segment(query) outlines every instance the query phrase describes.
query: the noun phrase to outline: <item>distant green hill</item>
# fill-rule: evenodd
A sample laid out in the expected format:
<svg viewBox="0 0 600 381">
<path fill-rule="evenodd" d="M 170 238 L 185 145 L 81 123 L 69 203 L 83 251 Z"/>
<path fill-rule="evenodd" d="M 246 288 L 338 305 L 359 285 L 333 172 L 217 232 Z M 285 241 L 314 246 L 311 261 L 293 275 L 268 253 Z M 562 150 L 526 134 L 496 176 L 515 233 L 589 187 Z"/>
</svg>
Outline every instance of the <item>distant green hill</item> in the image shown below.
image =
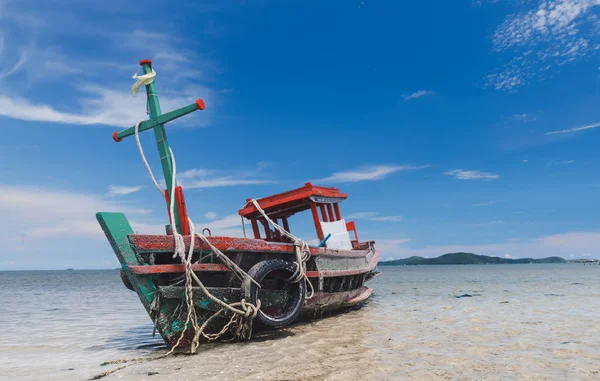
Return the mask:
<svg viewBox="0 0 600 381">
<path fill-rule="evenodd" d="M 436 258 L 425 258 L 417 256 L 395 260 L 379 262 L 379 265 L 387 266 L 402 265 L 432 265 L 477 264 L 512 264 L 535 263 L 566 263 L 567 261 L 560 257 L 551 257 L 536 259 L 531 258 L 511 259 L 481 255 L 470 253 L 461 253 L 451 253 L 440 256 Z"/>
</svg>

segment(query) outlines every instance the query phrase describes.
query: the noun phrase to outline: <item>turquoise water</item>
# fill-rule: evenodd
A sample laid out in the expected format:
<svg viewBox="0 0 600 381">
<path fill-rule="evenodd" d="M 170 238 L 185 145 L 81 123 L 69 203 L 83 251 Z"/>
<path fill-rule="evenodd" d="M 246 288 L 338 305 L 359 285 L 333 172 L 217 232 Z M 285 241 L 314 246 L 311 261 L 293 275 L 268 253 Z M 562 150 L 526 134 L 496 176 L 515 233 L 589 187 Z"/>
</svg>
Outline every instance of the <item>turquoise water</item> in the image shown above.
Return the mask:
<svg viewBox="0 0 600 381">
<path fill-rule="evenodd" d="M 285 330 L 260 334 L 250 343 L 205 345 L 197 356 L 179 356 L 132 365 L 103 379 L 152 380 L 229 380 L 250 379 L 273 380 L 344 380 L 348 379 L 381 380 L 481 380 L 600 380 L 600 266 L 568 265 L 469 265 L 465 266 L 425 266 L 381 267 L 382 275 L 370 284 L 375 290 L 372 300 L 362 308 L 314 322 L 298 324 Z M 117 270 L 105 271 L 0 272 L 0 323 L 3 329 L 0 335 L 0 378 L 8 380 L 82 380 L 120 365 L 100 366 L 101 362 L 162 354 L 165 349 L 160 337 L 152 338 L 152 325 L 136 295 L 122 287 Z"/>
</svg>

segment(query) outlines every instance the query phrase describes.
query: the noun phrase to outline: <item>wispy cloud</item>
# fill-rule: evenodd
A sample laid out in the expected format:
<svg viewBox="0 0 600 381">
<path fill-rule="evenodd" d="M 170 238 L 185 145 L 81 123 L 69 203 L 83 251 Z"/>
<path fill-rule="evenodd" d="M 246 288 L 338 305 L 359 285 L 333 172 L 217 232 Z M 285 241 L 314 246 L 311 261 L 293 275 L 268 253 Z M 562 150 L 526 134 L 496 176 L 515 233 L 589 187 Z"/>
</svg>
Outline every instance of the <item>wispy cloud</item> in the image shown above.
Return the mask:
<svg viewBox="0 0 600 381">
<path fill-rule="evenodd" d="M 206 217 L 204 218 L 211 219 L 215 219 L 217 216 L 218 215 L 214 212 L 207 212 L 204 216 Z"/>
<path fill-rule="evenodd" d="M 228 187 L 240 185 L 255 185 L 272 183 L 274 181 L 262 178 L 258 178 L 260 173 L 265 167 L 264 163 L 258 163 L 257 169 L 248 171 L 243 171 L 233 174 L 222 174 L 215 170 L 199 168 L 187 170 L 177 175 L 181 185 L 188 189 L 196 189 L 222 187 Z"/>
<path fill-rule="evenodd" d="M 500 201 L 495 200 L 491 201 L 483 202 L 472 204 L 472 206 L 476 207 L 480 207 L 493 205 L 502 202 Z"/>
<path fill-rule="evenodd" d="M 486 172 L 475 170 L 471 170 L 456 169 L 445 172 L 445 174 L 453 177 L 460 180 L 495 180 L 500 178 L 500 176 L 496 174 L 490 172 Z"/>
<path fill-rule="evenodd" d="M 78 125 L 106 125 L 126 127 L 146 118 L 145 95 L 132 98 L 129 81 L 132 71 L 139 67 L 136 62 L 130 62 L 131 55 L 159 60 L 156 69 L 160 83 L 160 99 L 163 113 L 194 102 L 197 98 L 203 98 L 209 107 L 201 113 L 197 113 L 172 123 L 202 127 L 210 124 L 219 92 L 203 85 L 203 75 L 197 70 L 189 70 L 189 63 L 215 74 L 214 63 L 195 52 L 188 41 L 173 34 L 150 32 L 128 28 L 136 23 L 116 23 L 110 31 L 99 27 L 112 13 L 110 4 L 94 6 L 95 16 L 84 23 L 70 16 L 73 10 L 86 7 L 76 4 L 59 4 L 53 9 L 44 9 L 43 13 L 32 4 L 24 5 L 25 1 L 3 3 L 0 21 L 0 116 L 21 120 Z M 61 42 L 65 34 L 72 34 L 72 30 L 77 30 L 78 42 L 108 47 L 102 50 L 102 57 L 111 56 L 110 60 L 94 56 L 94 51 L 85 50 L 85 57 L 73 50 L 67 50 Z M 43 101 L 29 94 L 51 82 L 52 94 L 62 94 Z M 61 21 L 69 25 L 71 29 L 67 31 Z M 150 39 L 153 44 L 139 44 Z M 128 5 L 123 5 L 129 11 L 134 10 Z M 128 61 L 124 65 L 124 56 Z"/>
<path fill-rule="evenodd" d="M 29 121 L 37 121 L 77 125 L 106 125 L 123 127 L 133 125 L 140 120 L 147 120 L 144 96 L 133 98 L 125 86 L 121 91 L 95 86 L 87 86 L 79 89 L 84 96 L 80 101 L 80 112 L 71 112 L 61 111 L 47 104 L 33 103 L 27 99 L 13 96 L 0 95 L 0 116 Z M 181 96 L 170 98 L 166 96 L 161 98 L 161 105 L 167 112 L 194 102 L 198 94 L 205 94 L 204 98 L 210 98 L 211 90 L 205 89 L 196 94 L 185 93 Z M 199 122 L 198 126 L 206 125 L 206 120 L 203 124 Z"/>
<path fill-rule="evenodd" d="M 496 89 L 509 91 L 524 84 L 531 79 L 544 79 L 544 73 L 553 68 L 559 67 L 596 52 L 600 35 L 600 30 L 597 26 L 597 17 L 591 13 L 591 9 L 600 4 L 599 0 L 546 0 L 538 3 L 535 7 L 528 10 L 510 15 L 497 29 L 492 38 L 495 52 L 513 51 L 517 54 L 499 71 L 488 75 L 486 79 L 488 85 Z M 529 2 L 518 2 L 520 6 Z"/>
<path fill-rule="evenodd" d="M 546 163 L 547 166 L 560 165 L 567 165 L 575 163 L 575 160 L 548 160 Z"/>
<path fill-rule="evenodd" d="M 241 237 L 243 235 L 242 222 L 242 218 L 237 214 L 233 214 L 224 217 L 220 219 L 208 222 L 202 223 L 195 223 L 197 231 L 199 231 L 204 228 L 210 229 L 212 235 L 223 236 Z M 247 231 L 251 229 L 248 225 L 245 230 Z"/>
<path fill-rule="evenodd" d="M 134 217 L 148 216 L 150 210 L 139 208 L 133 208 L 125 204 L 107 200 L 97 195 L 18 186 L 0 185 L 0 191 L 3 195 L 0 199 L 0 211 L 9 218 L 5 219 L 0 234 L 0 242 L 3 234 L 29 238 L 56 237 L 63 239 L 65 235 L 72 237 L 82 236 L 101 239 L 103 234 L 95 218 L 95 213 L 102 211 L 121 211 Z M 62 205 L 58 209 L 56 205 Z"/>
<path fill-rule="evenodd" d="M 571 134 L 577 132 L 583 131 L 600 127 L 600 123 L 593 123 L 595 124 L 586 125 L 578 127 L 562 130 L 553 131 L 545 133 L 545 135 L 567 134 Z"/>
<path fill-rule="evenodd" d="M 501 225 L 507 223 L 503 220 L 490 220 L 492 221 L 488 221 L 479 223 L 472 224 L 471 226 L 476 227 L 484 227 Z"/>
<path fill-rule="evenodd" d="M 435 95 L 435 92 L 430 90 L 419 90 L 409 94 L 407 94 L 403 95 L 403 99 L 406 101 L 424 97 L 429 96 Z"/>
<path fill-rule="evenodd" d="M 274 182 L 269 180 L 249 179 L 243 179 L 237 178 L 230 176 L 225 177 L 221 177 L 208 179 L 195 180 L 190 182 L 185 183 L 186 188 L 191 189 L 211 188 L 220 187 L 227 187 L 241 185 L 246 185 L 269 184 Z"/>
<path fill-rule="evenodd" d="M 527 122 L 531 122 L 536 120 L 537 119 L 536 117 L 526 113 L 520 113 L 522 114 L 517 114 L 513 115 L 513 119 L 518 121 Z"/>
<path fill-rule="evenodd" d="M 394 215 L 390 215 L 388 216 L 384 215 L 382 216 L 375 212 L 359 212 L 350 214 L 345 217 L 347 219 L 362 219 L 374 221 L 387 222 L 398 222 L 402 220 L 404 216 Z"/>
<path fill-rule="evenodd" d="M 126 195 L 137 192 L 142 189 L 142 186 L 124 186 L 110 185 L 107 194 L 107 196 L 112 197 Z"/>
<path fill-rule="evenodd" d="M 421 169 L 429 167 L 429 165 L 423 165 L 419 166 L 411 165 L 374 165 L 372 166 L 365 166 L 360 168 L 332 173 L 331 176 L 315 181 L 328 182 L 351 182 L 370 181 L 381 180 L 389 175 L 394 173 L 415 170 Z"/>
</svg>

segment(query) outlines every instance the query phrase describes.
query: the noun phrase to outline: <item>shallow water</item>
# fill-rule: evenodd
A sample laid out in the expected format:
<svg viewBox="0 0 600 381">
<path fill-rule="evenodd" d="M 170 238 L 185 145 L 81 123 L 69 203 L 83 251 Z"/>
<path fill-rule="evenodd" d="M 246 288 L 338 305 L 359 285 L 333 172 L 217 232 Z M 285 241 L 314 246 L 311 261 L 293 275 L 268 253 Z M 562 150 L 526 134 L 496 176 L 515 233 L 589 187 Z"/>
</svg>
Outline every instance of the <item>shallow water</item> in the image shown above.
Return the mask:
<svg viewBox="0 0 600 381">
<path fill-rule="evenodd" d="M 360 309 L 317 321 L 298 324 L 285 330 L 263 333 L 247 343 L 205 345 L 197 356 L 183 355 L 131 365 L 103 379 L 150 380 L 345 380 L 349 379 L 378 380 L 600 380 L 600 266 L 566 265 L 488 265 L 484 266 L 423 266 L 381 267 L 382 275 L 370 284 L 375 290 L 372 300 Z M 106 271 L 0 272 L 1 303 L 0 308 L 0 378 L 8 380 L 82 380 L 123 365 L 99 366 L 104 361 L 156 356 L 165 352 L 161 338 L 152 338 L 152 325 L 136 295 L 122 287 L 117 270 Z"/>
</svg>

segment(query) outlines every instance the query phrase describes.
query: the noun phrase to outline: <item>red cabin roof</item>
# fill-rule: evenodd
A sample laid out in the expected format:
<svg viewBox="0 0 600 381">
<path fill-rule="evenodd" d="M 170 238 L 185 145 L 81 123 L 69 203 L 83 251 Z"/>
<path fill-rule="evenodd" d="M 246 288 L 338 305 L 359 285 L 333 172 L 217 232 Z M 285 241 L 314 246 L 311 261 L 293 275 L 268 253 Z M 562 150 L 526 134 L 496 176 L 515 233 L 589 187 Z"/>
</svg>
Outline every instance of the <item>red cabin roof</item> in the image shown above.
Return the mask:
<svg viewBox="0 0 600 381">
<path fill-rule="evenodd" d="M 309 181 L 303 187 L 256 200 L 261 208 L 272 218 L 277 218 L 288 217 L 298 212 L 309 209 L 311 204 L 315 202 L 322 203 L 332 203 L 344 201 L 348 196 L 346 193 L 342 193 L 338 188 L 314 186 Z M 240 215 L 247 218 L 255 218 L 261 216 L 260 212 L 255 208 L 250 199 L 246 199 L 247 202 L 243 209 L 238 210 Z"/>
</svg>

